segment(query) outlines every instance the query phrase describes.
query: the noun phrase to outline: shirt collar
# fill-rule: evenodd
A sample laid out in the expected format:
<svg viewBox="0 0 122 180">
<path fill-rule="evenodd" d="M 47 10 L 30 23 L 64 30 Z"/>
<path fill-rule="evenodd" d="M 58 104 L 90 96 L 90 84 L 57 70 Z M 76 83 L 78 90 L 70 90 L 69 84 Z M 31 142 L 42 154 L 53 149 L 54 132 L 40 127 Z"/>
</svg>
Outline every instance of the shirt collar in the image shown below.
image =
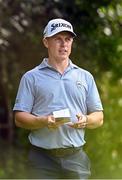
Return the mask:
<svg viewBox="0 0 122 180">
<path fill-rule="evenodd" d="M 39 69 L 43 69 L 48 67 L 49 68 L 54 68 L 52 66 L 48 64 L 48 58 L 44 58 L 40 65 L 38 67 Z M 68 69 L 71 68 L 69 69 L 78 68 L 78 66 L 72 63 L 72 62 L 69 58 L 69 64 Z"/>
<path fill-rule="evenodd" d="M 40 65 L 39 64 L 38 68 L 41 69 L 48 67 L 52 67 L 48 64 L 48 59 L 46 58 L 44 58 Z"/>
</svg>

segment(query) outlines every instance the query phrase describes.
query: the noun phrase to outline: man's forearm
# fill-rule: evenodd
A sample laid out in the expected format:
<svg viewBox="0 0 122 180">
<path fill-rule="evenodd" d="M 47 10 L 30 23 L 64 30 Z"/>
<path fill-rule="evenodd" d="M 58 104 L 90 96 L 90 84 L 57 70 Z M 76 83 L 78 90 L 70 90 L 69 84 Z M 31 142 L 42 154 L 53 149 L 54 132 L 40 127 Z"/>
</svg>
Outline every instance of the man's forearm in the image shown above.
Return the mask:
<svg viewBox="0 0 122 180">
<path fill-rule="evenodd" d="M 97 111 L 99 112 L 94 112 L 89 114 L 88 116 L 87 114 L 87 126 L 85 126 L 89 129 L 94 129 L 98 127 L 102 126 L 103 122 L 103 112 L 101 111 Z"/>
<path fill-rule="evenodd" d="M 15 122 L 16 126 L 27 129 L 37 129 L 42 128 L 47 126 L 47 124 L 48 120 L 46 116 L 44 116 L 38 117 L 29 113 L 25 112 L 15 112 Z"/>
</svg>

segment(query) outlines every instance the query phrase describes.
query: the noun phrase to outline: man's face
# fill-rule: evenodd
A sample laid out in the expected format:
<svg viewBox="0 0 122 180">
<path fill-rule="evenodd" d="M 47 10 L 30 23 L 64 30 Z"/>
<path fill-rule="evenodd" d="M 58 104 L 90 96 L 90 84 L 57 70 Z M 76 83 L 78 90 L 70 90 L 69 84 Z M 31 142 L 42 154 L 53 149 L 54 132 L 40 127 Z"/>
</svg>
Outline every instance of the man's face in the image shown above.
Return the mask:
<svg viewBox="0 0 122 180">
<path fill-rule="evenodd" d="M 45 39 L 44 38 L 44 43 L 47 48 L 48 48 L 48 52 L 49 58 L 58 60 L 59 61 L 66 60 L 68 59 L 71 52 L 72 42 L 73 44 L 73 38 L 71 34 L 72 33 L 66 32 L 63 32 L 59 33 L 51 37 L 49 37 Z"/>
</svg>

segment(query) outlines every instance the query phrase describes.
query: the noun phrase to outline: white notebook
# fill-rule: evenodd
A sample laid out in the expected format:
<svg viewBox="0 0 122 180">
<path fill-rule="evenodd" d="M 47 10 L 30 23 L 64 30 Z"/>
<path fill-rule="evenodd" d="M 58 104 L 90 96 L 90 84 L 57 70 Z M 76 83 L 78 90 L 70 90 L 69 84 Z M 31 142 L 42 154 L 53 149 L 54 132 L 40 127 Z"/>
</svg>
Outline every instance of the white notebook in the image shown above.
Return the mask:
<svg viewBox="0 0 122 180">
<path fill-rule="evenodd" d="M 70 122 L 70 116 L 71 118 L 70 113 L 70 112 L 68 108 L 64 109 L 63 109 L 56 111 L 53 112 L 53 115 L 56 120 L 56 121 L 60 121 L 61 123 L 65 123 Z"/>
</svg>

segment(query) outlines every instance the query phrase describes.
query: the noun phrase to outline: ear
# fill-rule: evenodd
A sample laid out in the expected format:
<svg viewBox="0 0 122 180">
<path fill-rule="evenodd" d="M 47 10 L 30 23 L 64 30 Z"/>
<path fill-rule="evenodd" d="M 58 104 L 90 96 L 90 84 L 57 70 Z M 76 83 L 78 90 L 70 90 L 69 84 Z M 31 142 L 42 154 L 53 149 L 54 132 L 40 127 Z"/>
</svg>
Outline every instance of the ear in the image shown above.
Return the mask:
<svg viewBox="0 0 122 180">
<path fill-rule="evenodd" d="M 43 43 L 46 48 L 48 48 L 48 42 L 46 38 L 43 38 Z"/>
</svg>

